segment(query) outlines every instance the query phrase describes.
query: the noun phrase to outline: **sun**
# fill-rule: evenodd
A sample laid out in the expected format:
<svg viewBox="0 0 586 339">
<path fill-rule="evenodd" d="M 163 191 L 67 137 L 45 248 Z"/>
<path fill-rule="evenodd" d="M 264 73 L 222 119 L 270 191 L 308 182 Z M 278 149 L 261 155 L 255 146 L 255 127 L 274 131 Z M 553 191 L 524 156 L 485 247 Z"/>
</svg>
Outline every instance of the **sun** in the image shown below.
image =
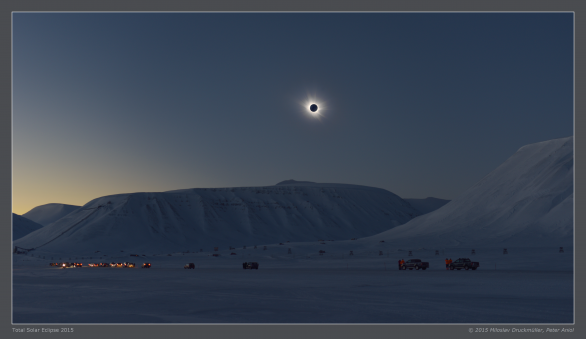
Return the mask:
<svg viewBox="0 0 586 339">
<path fill-rule="evenodd" d="M 301 106 L 304 108 L 304 112 L 308 113 L 311 116 L 318 118 L 322 117 L 326 107 L 325 103 L 322 101 L 317 99 L 317 98 L 314 94 L 313 96 L 308 94 L 307 100 L 300 102 Z"/>
<path fill-rule="evenodd" d="M 314 114 L 318 114 L 319 108 L 317 104 L 314 103 L 309 106 L 309 108 L 310 112 Z"/>
</svg>

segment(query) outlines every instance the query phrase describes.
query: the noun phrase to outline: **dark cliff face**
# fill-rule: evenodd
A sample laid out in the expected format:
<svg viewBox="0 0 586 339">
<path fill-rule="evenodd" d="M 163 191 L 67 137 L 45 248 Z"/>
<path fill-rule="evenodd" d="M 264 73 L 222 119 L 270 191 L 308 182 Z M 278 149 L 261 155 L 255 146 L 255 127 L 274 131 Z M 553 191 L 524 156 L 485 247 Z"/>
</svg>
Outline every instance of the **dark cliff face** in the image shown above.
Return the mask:
<svg viewBox="0 0 586 339">
<path fill-rule="evenodd" d="M 418 215 L 417 211 L 395 194 L 381 189 L 361 186 L 334 184 L 289 185 L 276 186 L 223 188 L 189 189 L 157 193 L 137 193 L 108 196 L 95 199 L 52 225 L 36 237 L 23 238 L 20 246 L 54 248 L 85 244 L 93 246 L 113 246 L 130 249 L 161 247 L 167 248 L 191 246 L 195 247 L 213 244 L 240 244 L 271 243 L 287 241 L 314 241 L 320 239 L 340 240 L 376 234 L 407 222 Z M 44 239 L 56 239 L 49 243 Z"/>
</svg>

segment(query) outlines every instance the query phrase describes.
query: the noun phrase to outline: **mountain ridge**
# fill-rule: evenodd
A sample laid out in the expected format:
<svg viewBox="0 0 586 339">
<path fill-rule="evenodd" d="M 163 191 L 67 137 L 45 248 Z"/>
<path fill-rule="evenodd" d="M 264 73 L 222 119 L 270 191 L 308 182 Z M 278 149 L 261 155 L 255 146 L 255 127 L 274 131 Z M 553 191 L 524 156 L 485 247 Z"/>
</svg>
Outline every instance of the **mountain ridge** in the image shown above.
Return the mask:
<svg viewBox="0 0 586 339">
<path fill-rule="evenodd" d="M 43 226 L 27 218 L 17 214 L 12 213 L 12 226 L 13 241 L 22 238 L 30 233 L 42 228 Z"/>
<path fill-rule="evenodd" d="M 119 247 L 123 250 L 145 250 L 158 247 L 168 249 L 192 249 L 202 247 L 270 243 L 288 241 L 315 241 L 319 239 L 345 239 L 375 234 L 406 222 L 419 214 L 409 204 L 393 193 L 382 189 L 338 186 L 275 185 L 259 187 L 199 188 L 160 192 L 147 192 L 111 195 L 97 198 L 52 224 L 19 240 L 18 247 L 56 249 L 62 246 L 78 246 L 73 244 L 89 244 L 80 247 Z"/>
<path fill-rule="evenodd" d="M 414 246 L 439 246 L 493 244 L 523 246 L 541 244 L 562 244 L 568 246 L 573 243 L 573 176 L 574 172 L 573 159 L 573 137 L 569 137 L 541 142 L 524 146 L 460 196 L 437 210 L 390 230 L 371 237 L 373 240 L 385 238 L 406 242 Z"/>
<path fill-rule="evenodd" d="M 79 208 L 80 206 L 64 204 L 56 203 L 50 203 L 48 204 L 40 205 L 23 214 L 23 218 L 24 217 L 35 222 L 44 226 L 46 226 L 56 221 Z"/>
</svg>

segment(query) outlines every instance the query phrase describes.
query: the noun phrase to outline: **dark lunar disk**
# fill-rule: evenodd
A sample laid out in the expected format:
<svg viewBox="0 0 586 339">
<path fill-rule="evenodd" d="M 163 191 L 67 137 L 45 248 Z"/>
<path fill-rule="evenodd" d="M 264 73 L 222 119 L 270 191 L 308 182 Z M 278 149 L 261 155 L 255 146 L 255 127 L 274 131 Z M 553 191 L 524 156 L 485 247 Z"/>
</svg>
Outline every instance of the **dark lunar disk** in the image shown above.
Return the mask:
<svg viewBox="0 0 586 339">
<path fill-rule="evenodd" d="M 318 110 L 318 106 L 316 104 L 312 104 L 310 107 L 310 109 L 312 112 L 316 112 Z"/>
</svg>

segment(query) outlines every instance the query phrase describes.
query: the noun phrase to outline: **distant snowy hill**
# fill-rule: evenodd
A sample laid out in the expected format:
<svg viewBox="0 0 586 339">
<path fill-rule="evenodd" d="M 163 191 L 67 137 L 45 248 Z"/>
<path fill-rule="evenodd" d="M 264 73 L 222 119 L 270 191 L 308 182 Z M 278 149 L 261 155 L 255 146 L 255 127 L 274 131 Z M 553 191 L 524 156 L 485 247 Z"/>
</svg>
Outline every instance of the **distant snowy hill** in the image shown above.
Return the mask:
<svg viewBox="0 0 586 339">
<path fill-rule="evenodd" d="M 315 182 L 305 181 L 298 181 L 291 179 L 292 180 L 287 180 L 280 182 L 276 184 L 277 186 L 280 185 L 311 185 L 316 184 Z"/>
<path fill-rule="evenodd" d="M 573 244 L 573 176 L 574 172 L 573 145 L 573 136 L 533 144 L 522 147 L 506 161 L 459 197 L 434 212 L 418 217 L 403 225 L 363 240 L 375 243 L 381 240 L 396 242 L 409 247 L 468 246 L 500 245 L 507 246 L 569 246 Z"/>
<path fill-rule="evenodd" d="M 46 226 L 56 221 L 79 208 L 80 206 L 71 205 L 55 203 L 47 204 L 35 207 L 28 212 L 22 215 L 26 218 L 44 226 Z"/>
<path fill-rule="evenodd" d="M 450 200 L 439 199 L 433 197 L 429 197 L 424 199 L 403 199 L 406 201 L 414 208 L 418 211 L 420 215 L 423 215 L 436 210 L 448 203 Z"/>
<path fill-rule="evenodd" d="M 348 239 L 376 234 L 405 223 L 418 215 L 412 207 L 398 196 L 383 189 L 355 185 L 288 182 L 273 186 L 254 187 L 188 189 L 154 193 L 119 194 L 97 198 L 34 234 L 20 239 L 16 245 L 25 248 L 41 248 L 48 251 L 72 250 L 76 251 L 113 249 L 133 251 L 167 251 L 209 249 L 215 246 L 238 246 L 291 241 L 307 241 Z"/>
<path fill-rule="evenodd" d="M 357 189 L 364 190 L 379 191 L 383 189 L 367 186 L 349 184 L 331 183 L 318 183 L 306 181 L 287 180 L 277 183 L 276 186 L 295 186 L 318 187 L 342 188 L 349 189 Z"/>
<path fill-rule="evenodd" d="M 37 230 L 43 227 L 43 226 L 35 222 L 17 214 L 12 213 L 12 217 L 13 235 L 13 240 L 21 238 L 32 232 Z"/>
<path fill-rule="evenodd" d="M 433 197 L 429 197 L 424 199 L 402 199 L 409 203 L 416 211 L 417 209 L 419 216 L 430 212 L 436 210 L 449 202 L 450 200 L 439 199 Z M 318 183 L 307 181 L 297 181 L 292 179 L 277 183 L 276 186 L 290 186 L 288 185 L 302 186 L 335 187 L 353 188 L 366 189 L 373 189 L 377 190 L 379 188 L 376 188 L 365 186 L 347 184 L 327 183 Z"/>
</svg>

